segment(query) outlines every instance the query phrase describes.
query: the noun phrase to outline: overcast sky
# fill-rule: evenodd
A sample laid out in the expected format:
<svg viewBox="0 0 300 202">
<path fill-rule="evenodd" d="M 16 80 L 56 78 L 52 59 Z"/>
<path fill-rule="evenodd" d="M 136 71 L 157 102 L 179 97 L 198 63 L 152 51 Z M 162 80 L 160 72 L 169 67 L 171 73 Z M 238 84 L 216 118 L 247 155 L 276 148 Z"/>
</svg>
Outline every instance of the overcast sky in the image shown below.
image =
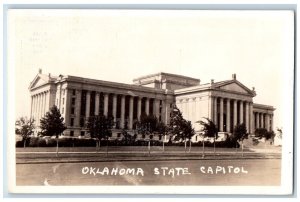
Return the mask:
<svg viewBox="0 0 300 202">
<path fill-rule="evenodd" d="M 272 105 L 276 108 L 274 129 L 282 126 L 285 105 L 287 99 L 292 100 L 291 94 L 285 94 L 287 88 L 292 87 L 293 55 L 293 16 L 291 12 L 257 11 L 148 11 L 112 11 L 94 10 L 90 11 L 80 10 L 75 11 L 57 10 L 34 10 L 28 11 L 21 10 L 17 11 L 9 11 L 8 22 L 8 69 L 14 69 L 16 109 L 15 109 L 16 117 L 30 115 L 30 96 L 28 86 L 41 68 L 44 74 L 60 75 L 71 75 L 103 80 L 131 83 L 133 78 L 153 73 L 166 72 L 199 78 L 203 84 L 213 79 L 217 81 L 231 79 L 231 74 L 236 73 L 239 81 L 250 88 L 255 87 L 257 94 L 253 101 L 262 104 Z"/>
</svg>

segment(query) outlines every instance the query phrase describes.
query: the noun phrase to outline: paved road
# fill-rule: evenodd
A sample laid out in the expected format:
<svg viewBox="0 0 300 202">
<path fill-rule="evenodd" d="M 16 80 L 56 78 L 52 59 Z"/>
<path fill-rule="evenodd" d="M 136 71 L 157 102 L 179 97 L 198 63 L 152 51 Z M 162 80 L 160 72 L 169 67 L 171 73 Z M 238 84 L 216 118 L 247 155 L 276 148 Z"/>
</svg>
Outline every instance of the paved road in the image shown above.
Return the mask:
<svg viewBox="0 0 300 202">
<path fill-rule="evenodd" d="M 16 166 L 17 185 L 43 185 L 47 184 L 54 185 L 221 185 L 261 185 L 259 186 L 268 185 L 280 185 L 281 159 L 245 159 L 209 160 L 180 160 L 158 161 L 129 161 L 107 162 L 87 162 L 65 163 L 18 163 Z"/>
</svg>

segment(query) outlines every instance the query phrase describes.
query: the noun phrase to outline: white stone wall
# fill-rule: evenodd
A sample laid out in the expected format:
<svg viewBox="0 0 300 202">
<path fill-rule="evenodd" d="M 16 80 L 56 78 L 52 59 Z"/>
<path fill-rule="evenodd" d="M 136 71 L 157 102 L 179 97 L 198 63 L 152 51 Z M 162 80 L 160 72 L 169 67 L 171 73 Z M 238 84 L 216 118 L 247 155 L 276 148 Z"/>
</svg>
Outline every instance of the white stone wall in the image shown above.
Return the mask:
<svg viewBox="0 0 300 202">
<path fill-rule="evenodd" d="M 195 122 L 200 120 L 204 117 L 208 117 L 209 119 L 212 115 L 211 114 L 211 107 L 210 105 L 211 99 L 208 92 L 191 94 L 188 95 L 176 96 L 176 104 L 179 109 L 182 113 L 184 118 L 190 121 L 195 129 L 196 133 L 197 131 L 199 132 L 201 128 L 200 124 Z"/>
</svg>

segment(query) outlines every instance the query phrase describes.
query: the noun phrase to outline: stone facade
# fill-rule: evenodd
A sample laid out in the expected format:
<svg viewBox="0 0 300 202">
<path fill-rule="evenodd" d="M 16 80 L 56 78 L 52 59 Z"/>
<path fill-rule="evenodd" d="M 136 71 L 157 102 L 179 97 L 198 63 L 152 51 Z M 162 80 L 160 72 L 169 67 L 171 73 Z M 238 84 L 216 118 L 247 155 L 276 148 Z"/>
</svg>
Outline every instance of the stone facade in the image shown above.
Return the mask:
<svg viewBox="0 0 300 202">
<path fill-rule="evenodd" d="M 270 106 L 253 103 L 253 97 L 256 96 L 254 89 L 251 90 L 238 81 L 234 73 L 231 80 L 216 82 L 212 81 L 206 84 L 200 84 L 200 80 L 184 76 L 165 73 L 161 73 L 144 76 L 133 80 L 133 84 L 127 84 L 62 75 L 56 76 L 46 75 L 40 72 L 31 83 L 29 88 L 31 95 L 31 115 L 35 120 L 39 120 L 44 116 L 51 106 L 56 105 L 64 118 L 67 129 L 63 134 L 69 136 L 85 136 L 87 133 L 84 124 L 88 117 L 101 114 L 113 116 L 115 121 L 114 132 L 118 132 L 125 127 L 132 132 L 135 128 L 135 121 L 138 120 L 141 114 L 150 114 L 155 115 L 158 119 L 166 124 L 169 124 L 172 107 L 176 104 L 183 114 L 184 118 L 190 120 L 198 133 L 201 131 L 200 125 L 195 122 L 199 120 L 203 117 L 207 117 L 213 120 L 217 125 L 221 133 L 223 132 L 232 133 L 234 126 L 238 123 L 245 123 L 249 132 L 253 133 L 256 128 L 263 127 L 269 130 L 273 130 L 273 114 L 274 108 Z"/>
</svg>

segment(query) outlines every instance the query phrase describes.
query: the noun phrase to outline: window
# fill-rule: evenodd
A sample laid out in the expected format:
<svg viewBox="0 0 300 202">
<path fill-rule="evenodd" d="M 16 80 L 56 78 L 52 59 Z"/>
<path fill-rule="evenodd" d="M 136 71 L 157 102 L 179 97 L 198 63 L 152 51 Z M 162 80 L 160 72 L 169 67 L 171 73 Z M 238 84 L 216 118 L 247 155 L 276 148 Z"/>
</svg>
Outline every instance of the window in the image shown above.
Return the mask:
<svg viewBox="0 0 300 202">
<path fill-rule="evenodd" d="M 85 135 L 85 132 L 83 131 L 82 130 L 80 135 L 83 136 Z"/>
<path fill-rule="evenodd" d="M 75 100 L 77 99 L 73 98 L 72 97 L 72 102 L 71 100 L 72 105 L 75 105 Z"/>
<path fill-rule="evenodd" d="M 73 106 L 71 109 L 71 114 L 75 114 L 75 108 Z"/>
<path fill-rule="evenodd" d="M 121 133 L 117 133 L 117 137 L 120 138 L 121 137 Z"/>
<path fill-rule="evenodd" d="M 74 131 L 70 131 L 70 136 L 74 136 Z"/>
<path fill-rule="evenodd" d="M 74 126 L 74 118 L 71 118 L 70 125 L 73 126 Z"/>
<path fill-rule="evenodd" d="M 64 99 L 63 97 L 62 104 L 64 104 Z"/>
<path fill-rule="evenodd" d="M 74 88 L 72 91 L 72 95 L 76 95 L 76 90 Z"/>
<path fill-rule="evenodd" d="M 64 108 L 62 108 L 62 114 L 64 114 Z"/>
<path fill-rule="evenodd" d="M 84 118 L 81 118 L 80 121 L 80 127 L 84 127 Z"/>
</svg>

